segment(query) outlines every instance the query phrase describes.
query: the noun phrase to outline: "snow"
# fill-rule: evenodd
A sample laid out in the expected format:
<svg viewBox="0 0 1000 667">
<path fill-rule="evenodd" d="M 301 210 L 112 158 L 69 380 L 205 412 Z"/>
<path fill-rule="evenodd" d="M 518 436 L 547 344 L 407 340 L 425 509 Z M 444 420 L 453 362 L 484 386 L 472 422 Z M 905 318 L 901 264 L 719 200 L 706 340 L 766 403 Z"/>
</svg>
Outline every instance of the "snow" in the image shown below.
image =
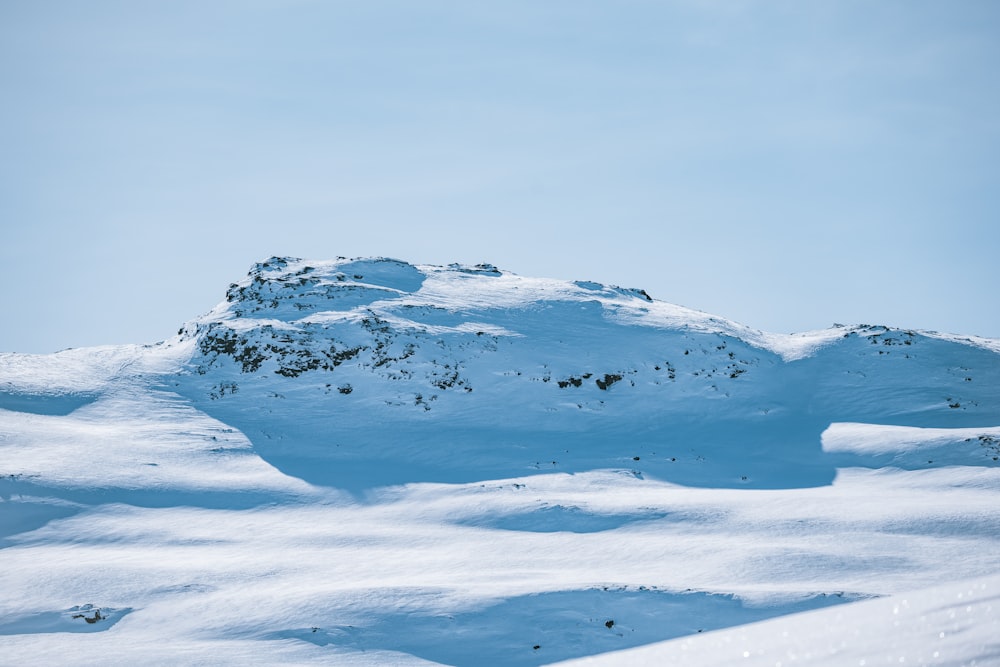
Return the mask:
<svg viewBox="0 0 1000 667">
<path fill-rule="evenodd" d="M 704 313 L 649 300 L 640 290 L 515 276 L 487 265 L 434 267 L 387 259 L 312 261 L 271 258 L 229 289 L 226 301 L 160 345 L 70 350 L 53 355 L 0 355 L 0 646 L 9 664 L 148 664 L 541 665 L 580 658 L 582 664 L 931 664 L 998 664 L 996 605 L 1000 558 L 1000 346 L 960 337 L 861 325 L 787 336 L 758 332 Z"/>
<path fill-rule="evenodd" d="M 558 663 L 563 666 L 594 667 L 662 665 L 694 666 L 699 665 L 737 665 L 779 667 L 791 665 L 855 665 L 866 667 L 909 665 L 994 665 L 1000 660 L 1000 575 L 956 582 L 893 597 L 856 603 L 845 609 L 839 608 L 805 613 L 610 654 Z"/>
<path fill-rule="evenodd" d="M 945 448 L 954 451 L 961 448 L 961 442 L 974 442 L 974 447 L 988 438 L 1000 440 L 1000 428 L 926 428 L 871 424 L 847 423 L 834 423 L 822 434 L 823 450 L 831 453 L 880 454 L 923 454 L 932 453 Z"/>
</svg>

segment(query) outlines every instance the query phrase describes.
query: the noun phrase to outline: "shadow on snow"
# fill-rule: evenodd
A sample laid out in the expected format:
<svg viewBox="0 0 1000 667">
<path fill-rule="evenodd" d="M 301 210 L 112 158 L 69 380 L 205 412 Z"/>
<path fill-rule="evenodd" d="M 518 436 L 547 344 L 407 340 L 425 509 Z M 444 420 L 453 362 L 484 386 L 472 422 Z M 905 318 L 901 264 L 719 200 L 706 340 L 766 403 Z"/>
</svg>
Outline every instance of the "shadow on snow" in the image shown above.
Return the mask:
<svg viewBox="0 0 1000 667">
<path fill-rule="evenodd" d="M 96 401 L 97 394 L 70 393 L 60 394 L 18 393 L 0 391 L 0 409 L 47 416 L 65 416 L 80 408 Z"/>
<path fill-rule="evenodd" d="M 537 594 L 516 597 L 486 608 L 433 614 L 405 613 L 383 616 L 367 624 L 287 629 L 267 635 L 270 640 L 294 638 L 323 646 L 329 645 L 360 650 L 391 650 L 458 667 L 488 664 L 500 667 L 529 667 L 572 658 L 634 647 L 706 631 L 724 628 L 851 601 L 842 595 L 820 595 L 774 606 L 748 606 L 733 596 L 696 592 L 676 593 L 647 589 L 613 589 L 605 588 Z"/>
</svg>

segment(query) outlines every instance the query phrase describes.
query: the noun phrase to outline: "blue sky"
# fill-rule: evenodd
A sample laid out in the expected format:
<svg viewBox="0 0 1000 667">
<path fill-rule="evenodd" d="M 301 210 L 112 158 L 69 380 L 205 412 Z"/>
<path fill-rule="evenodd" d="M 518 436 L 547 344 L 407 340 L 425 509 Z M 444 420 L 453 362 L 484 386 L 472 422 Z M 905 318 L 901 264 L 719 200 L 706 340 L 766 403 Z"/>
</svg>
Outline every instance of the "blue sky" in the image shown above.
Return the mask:
<svg viewBox="0 0 1000 667">
<path fill-rule="evenodd" d="M 185 2 L 7 0 L 0 5 L 0 279 L 0 351 L 46 352 L 71 346 L 162 340 L 222 299 L 227 286 L 258 260 L 274 254 L 321 258 L 362 255 L 393 256 L 417 263 L 490 262 L 517 273 L 642 287 L 657 298 L 722 315 L 761 329 L 787 332 L 864 322 L 1000 337 L 1000 3 L 959 1 L 729 2 L 324 2 L 304 0 Z"/>
</svg>

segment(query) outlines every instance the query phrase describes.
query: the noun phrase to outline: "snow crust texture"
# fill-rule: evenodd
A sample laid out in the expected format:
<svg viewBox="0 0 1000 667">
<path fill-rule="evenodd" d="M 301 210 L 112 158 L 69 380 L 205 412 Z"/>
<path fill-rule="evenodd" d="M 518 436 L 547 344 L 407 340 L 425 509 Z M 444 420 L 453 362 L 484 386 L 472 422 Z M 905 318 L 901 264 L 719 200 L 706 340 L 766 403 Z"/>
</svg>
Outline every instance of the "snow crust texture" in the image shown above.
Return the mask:
<svg viewBox="0 0 1000 667">
<path fill-rule="evenodd" d="M 161 344 L 69 350 L 53 355 L 0 354 L 0 663 L 146 664 L 540 665 L 575 658 L 590 664 L 869 664 L 998 664 L 995 599 L 1000 558 L 1000 341 L 863 324 L 788 336 L 759 332 L 721 318 L 655 300 L 643 290 L 516 276 L 490 265 L 436 267 L 383 258 L 321 261 L 271 257 L 228 288 L 224 302 Z"/>
</svg>

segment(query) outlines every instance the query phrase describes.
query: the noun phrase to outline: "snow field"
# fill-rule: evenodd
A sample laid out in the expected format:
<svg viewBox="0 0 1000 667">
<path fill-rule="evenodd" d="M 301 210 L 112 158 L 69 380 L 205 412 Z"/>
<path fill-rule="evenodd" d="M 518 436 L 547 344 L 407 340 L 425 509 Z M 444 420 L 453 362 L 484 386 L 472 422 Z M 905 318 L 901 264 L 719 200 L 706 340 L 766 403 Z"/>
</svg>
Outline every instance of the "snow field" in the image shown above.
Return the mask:
<svg viewBox="0 0 1000 667">
<path fill-rule="evenodd" d="M 997 664 L 996 572 L 1000 570 L 1000 467 L 993 458 L 1000 433 L 1000 367 L 993 342 L 864 325 L 791 336 L 767 335 L 707 314 L 649 300 L 642 291 L 514 276 L 491 267 L 426 267 L 390 260 L 271 260 L 229 289 L 227 301 L 159 346 L 70 350 L 51 356 L 0 356 L 0 664 L 539 665 L 578 658 L 586 664 L 772 665 Z"/>
</svg>

